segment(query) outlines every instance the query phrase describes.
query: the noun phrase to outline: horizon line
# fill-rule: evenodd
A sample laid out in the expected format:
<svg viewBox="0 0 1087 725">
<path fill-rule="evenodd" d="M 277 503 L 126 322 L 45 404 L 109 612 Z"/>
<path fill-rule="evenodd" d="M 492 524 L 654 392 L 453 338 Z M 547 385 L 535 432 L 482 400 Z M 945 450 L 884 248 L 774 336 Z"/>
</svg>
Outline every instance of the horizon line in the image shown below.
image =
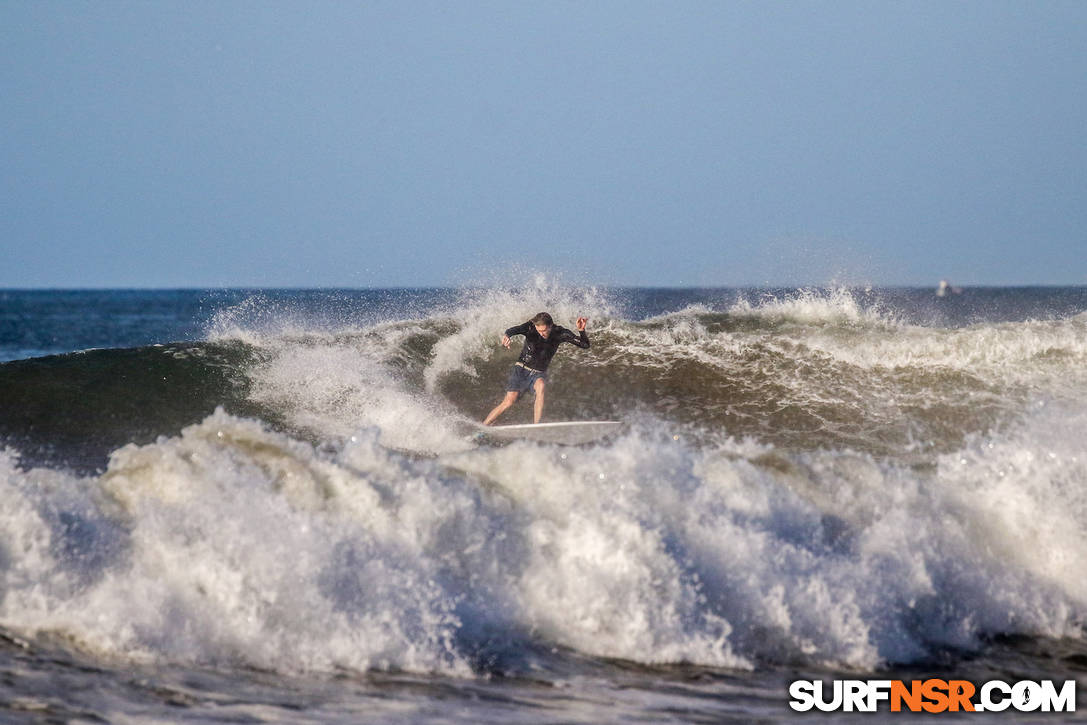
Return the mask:
<svg viewBox="0 0 1087 725">
<path fill-rule="evenodd" d="M 140 286 L 0 286 L 0 292 L 201 292 L 224 291 L 294 291 L 298 292 L 339 291 L 444 291 L 515 288 L 526 285 L 493 285 L 465 284 L 454 285 L 316 286 L 271 285 L 267 286 L 246 285 Z M 654 285 L 593 283 L 569 286 L 609 289 L 690 290 L 746 289 L 750 290 L 815 289 L 938 289 L 939 284 L 896 283 L 892 284 L 858 283 L 853 284 L 815 283 L 791 284 L 778 283 L 709 285 L 697 284 L 676 284 Z M 954 284 L 956 289 L 1087 288 L 1086 283 L 998 283 Z"/>
</svg>

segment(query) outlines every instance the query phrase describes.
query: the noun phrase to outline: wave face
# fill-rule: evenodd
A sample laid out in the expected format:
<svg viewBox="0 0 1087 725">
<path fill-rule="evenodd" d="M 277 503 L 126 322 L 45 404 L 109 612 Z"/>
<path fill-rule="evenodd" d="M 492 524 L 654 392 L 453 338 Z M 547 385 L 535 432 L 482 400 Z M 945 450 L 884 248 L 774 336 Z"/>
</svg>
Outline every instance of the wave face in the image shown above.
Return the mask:
<svg viewBox="0 0 1087 725">
<path fill-rule="evenodd" d="M 47 633 L 104 656 L 154 662 L 236 664 L 285 672 L 386 669 L 464 674 L 557 671 L 582 657 L 742 668 L 781 664 L 869 669 L 982 648 L 995 635 L 1082 639 L 1087 589 L 1079 568 L 1087 556 L 1087 455 L 1081 433 L 1087 423 L 1087 319 L 1078 292 L 986 291 L 961 302 L 901 291 L 611 291 L 572 289 L 539 280 L 524 292 L 476 290 L 424 299 L 414 292 L 390 293 L 363 314 L 314 314 L 313 302 L 252 296 L 218 310 L 200 341 L 66 354 L 0 363 L 0 567 L 0 625 L 19 632 Z M 590 317 L 591 351 L 562 347 L 551 369 L 546 416 L 550 420 L 614 417 L 627 423 L 621 434 L 595 445 L 573 448 L 524 443 L 479 447 L 466 433 L 498 400 L 515 353 L 496 345 L 502 331 L 545 308 L 567 326 L 578 314 Z M 502 422 L 527 422 L 532 405 L 521 401 Z"/>
</svg>

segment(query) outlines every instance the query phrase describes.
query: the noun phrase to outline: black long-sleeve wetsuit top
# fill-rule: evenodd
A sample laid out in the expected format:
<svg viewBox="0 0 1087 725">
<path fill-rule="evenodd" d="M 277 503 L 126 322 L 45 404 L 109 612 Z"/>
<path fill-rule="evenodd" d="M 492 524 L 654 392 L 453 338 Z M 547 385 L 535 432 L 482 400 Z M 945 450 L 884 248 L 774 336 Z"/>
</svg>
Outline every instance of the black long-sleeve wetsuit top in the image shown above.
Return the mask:
<svg viewBox="0 0 1087 725">
<path fill-rule="evenodd" d="M 559 345 L 565 342 L 573 344 L 584 349 L 588 349 L 590 344 L 586 331 L 582 330 L 579 335 L 569 329 L 554 324 L 548 337 L 544 339 L 537 331 L 534 324 L 530 321 L 518 326 L 512 327 L 505 331 L 506 337 L 512 337 L 519 334 L 525 336 L 525 342 L 518 359 L 524 366 L 539 371 L 546 371 Z"/>
</svg>

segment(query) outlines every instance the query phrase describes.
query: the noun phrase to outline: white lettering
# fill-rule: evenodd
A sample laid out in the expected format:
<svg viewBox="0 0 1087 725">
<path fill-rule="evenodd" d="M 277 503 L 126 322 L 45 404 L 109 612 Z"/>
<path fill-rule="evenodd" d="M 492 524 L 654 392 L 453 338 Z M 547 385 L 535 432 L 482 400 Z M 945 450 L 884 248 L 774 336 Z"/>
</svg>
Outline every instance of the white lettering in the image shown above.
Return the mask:
<svg viewBox="0 0 1087 725">
<path fill-rule="evenodd" d="M 835 680 L 832 686 L 833 698 L 828 702 L 823 699 L 823 687 L 824 683 L 821 681 L 815 681 L 816 691 L 816 707 L 820 710 L 826 712 L 831 712 L 837 710 L 842 706 L 843 698 L 843 682 L 839 680 Z"/>
<path fill-rule="evenodd" d="M 815 702 L 814 692 L 815 688 L 814 683 L 810 681 L 797 680 L 791 683 L 789 691 L 791 697 L 790 706 L 793 709 L 800 712 L 807 712 L 814 706 Z"/>
<path fill-rule="evenodd" d="M 1011 694 L 1012 688 L 1007 683 L 998 680 L 994 680 L 986 683 L 981 689 L 980 697 L 981 695 L 982 706 L 976 706 L 977 710 L 998 712 L 1006 710 L 1011 704 L 1011 700 L 1006 697 Z M 992 694 L 994 690 L 998 691 L 1006 696 L 994 701 Z"/>
<path fill-rule="evenodd" d="M 843 704 L 846 712 L 858 711 L 863 712 L 868 711 L 866 703 L 867 682 L 859 680 L 846 680 L 844 683 Z"/>
<path fill-rule="evenodd" d="M 1025 712 L 1031 712 L 1038 709 L 1041 705 L 1041 687 L 1037 683 L 1030 681 L 1021 681 L 1012 686 L 1012 704 L 1018 711 Z"/>
<path fill-rule="evenodd" d="M 1076 708 L 1076 680 L 1064 681 L 1061 691 L 1057 692 L 1055 684 L 1048 680 L 1042 682 L 1043 711 L 1047 712 L 1051 711 L 1062 712 L 1074 712 Z"/>
<path fill-rule="evenodd" d="M 867 705 L 867 712 L 874 712 L 878 710 L 880 701 L 889 700 L 891 684 L 891 680 L 873 680 L 868 682 L 869 686 Z"/>
</svg>

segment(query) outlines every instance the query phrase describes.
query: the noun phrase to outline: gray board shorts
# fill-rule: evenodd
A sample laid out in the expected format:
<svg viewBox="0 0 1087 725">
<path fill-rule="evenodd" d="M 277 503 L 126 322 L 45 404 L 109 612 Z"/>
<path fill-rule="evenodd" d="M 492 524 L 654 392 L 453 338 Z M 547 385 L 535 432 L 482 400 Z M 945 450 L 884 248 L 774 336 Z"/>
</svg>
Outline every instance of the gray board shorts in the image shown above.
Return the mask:
<svg viewBox="0 0 1087 725">
<path fill-rule="evenodd" d="M 507 392 L 516 392 L 520 394 L 530 390 L 538 379 L 547 380 L 546 372 L 540 372 L 528 369 L 515 364 L 512 368 L 506 388 Z"/>
</svg>

